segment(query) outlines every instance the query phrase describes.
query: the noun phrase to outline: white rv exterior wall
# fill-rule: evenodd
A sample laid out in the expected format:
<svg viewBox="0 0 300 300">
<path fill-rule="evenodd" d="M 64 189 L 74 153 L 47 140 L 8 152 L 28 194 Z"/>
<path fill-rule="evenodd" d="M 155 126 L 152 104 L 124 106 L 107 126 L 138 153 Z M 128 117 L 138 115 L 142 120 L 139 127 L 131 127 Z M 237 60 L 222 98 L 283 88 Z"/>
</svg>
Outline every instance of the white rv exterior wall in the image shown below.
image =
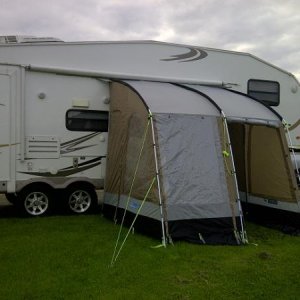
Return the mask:
<svg viewBox="0 0 300 300">
<path fill-rule="evenodd" d="M 20 146 L 18 142 L 20 137 L 20 131 L 17 129 L 20 128 L 21 120 L 20 116 L 21 112 L 21 73 L 20 68 L 16 67 L 0 66 L 0 138 L 0 162 L 1 166 L 0 171 L 0 191 L 14 190 L 16 181 L 16 154 Z"/>
<path fill-rule="evenodd" d="M 103 187 L 105 171 L 107 148 L 107 132 L 93 135 L 93 132 L 71 131 L 66 128 L 66 112 L 70 109 L 79 108 L 87 110 L 95 110 L 108 111 L 109 88 L 107 83 L 98 79 L 74 76 L 67 76 L 26 71 L 22 67 L 12 66 L 0 66 L 0 138 L 0 191 L 12 193 L 18 191 L 28 184 L 34 182 L 45 182 L 55 188 L 64 188 L 72 182 L 80 180 L 90 182 L 97 188 Z M 57 147 L 53 153 L 37 149 L 37 151 L 29 154 L 28 147 L 30 140 L 45 141 L 55 141 Z M 91 168 L 79 171 L 73 163 L 88 165 L 88 161 L 97 158 L 102 155 L 101 164 Z M 63 149 L 63 143 L 80 139 L 88 135 L 92 136 L 89 139 Z M 67 169 L 71 172 L 67 175 L 60 175 L 61 170 Z M 87 107 L 73 107 L 81 103 Z M 22 90 L 22 79 L 24 83 Z"/>
</svg>

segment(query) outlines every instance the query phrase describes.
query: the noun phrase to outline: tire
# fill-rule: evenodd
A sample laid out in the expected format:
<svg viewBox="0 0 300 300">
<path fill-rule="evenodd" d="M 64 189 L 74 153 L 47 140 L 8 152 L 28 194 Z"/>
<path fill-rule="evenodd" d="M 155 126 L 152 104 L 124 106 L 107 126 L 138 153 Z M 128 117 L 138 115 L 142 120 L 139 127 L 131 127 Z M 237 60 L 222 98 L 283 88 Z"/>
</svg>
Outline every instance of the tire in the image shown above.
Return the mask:
<svg viewBox="0 0 300 300">
<path fill-rule="evenodd" d="M 18 201 L 17 195 L 14 193 L 6 193 L 5 195 L 8 202 L 9 202 L 14 205 L 16 205 Z"/>
<path fill-rule="evenodd" d="M 95 209 L 97 202 L 97 195 L 94 189 L 90 187 L 86 186 L 82 186 L 78 185 L 79 186 L 74 186 L 67 189 L 66 194 L 67 203 L 69 211 L 76 214 L 83 214 L 91 212 Z"/>
<path fill-rule="evenodd" d="M 50 188 L 44 187 L 33 186 L 33 187 L 26 188 L 19 193 L 18 197 L 19 203 L 25 215 L 34 217 L 41 216 L 45 215 L 49 213 L 52 202 L 52 192 Z"/>
</svg>

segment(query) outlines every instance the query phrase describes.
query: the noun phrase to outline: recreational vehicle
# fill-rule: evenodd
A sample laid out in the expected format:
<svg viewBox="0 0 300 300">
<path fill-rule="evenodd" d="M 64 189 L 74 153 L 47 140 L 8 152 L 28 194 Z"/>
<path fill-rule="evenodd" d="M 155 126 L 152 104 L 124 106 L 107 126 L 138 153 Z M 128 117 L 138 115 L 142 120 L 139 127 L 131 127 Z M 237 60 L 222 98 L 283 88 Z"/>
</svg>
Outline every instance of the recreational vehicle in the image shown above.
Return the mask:
<svg viewBox="0 0 300 300">
<path fill-rule="evenodd" d="M 53 203 L 54 190 L 64 194 L 66 201 L 70 209 L 78 213 L 84 212 L 91 208 L 95 200 L 94 189 L 104 187 L 108 140 L 111 83 L 127 80 L 185 85 L 204 93 L 200 87 L 204 86 L 225 91 L 231 91 L 263 104 L 281 120 L 283 115 L 285 129 L 289 134 L 286 142 L 289 149 L 300 149 L 300 124 L 298 110 L 300 98 L 300 85 L 296 78 L 291 74 L 250 54 L 216 49 L 149 41 L 111 42 L 64 42 L 59 39 L 10 36 L 0 37 L 0 83 L 1 87 L 0 102 L 0 192 L 5 193 L 11 201 L 21 202 L 28 214 L 35 215 L 45 214 Z M 296 190 L 292 200 L 286 201 L 274 196 L 251 195 L 248 184 L 244 184 L 240 196 L 247 202 L 282 210 L 300 212 L 297 187 L 295 183 L 296 177 L 288 171 L 291 188 Z M 241 162 L 235 161 L 244 172 L 249 169 L 249 165 L 241 167 Z M 292 158 L 294 166 L 297 170 L 296 153 Z M 242 178 L 247 181 L 248 175 Z"/>
<path fill-rule="evenodd" d="M 104 187 L 105 161 L 107 152 L 108 110 L 109 91 L 107 82 L 93 78 L 74 76 L 68 76 L 27 71 L 24 67 L 15 65 L 0 65 L 0 169 L 0 192 L 5 193 L 8 200 L 13 203 L 20 204 L 26 213 L 34 216 L 44 214 L 56 205 L 55 198 L 63 198 L 68 199 L 67 205 L 72 212 L 83 213 L 94 207 L 97 201 L 95 189 Z"/>
</svg>

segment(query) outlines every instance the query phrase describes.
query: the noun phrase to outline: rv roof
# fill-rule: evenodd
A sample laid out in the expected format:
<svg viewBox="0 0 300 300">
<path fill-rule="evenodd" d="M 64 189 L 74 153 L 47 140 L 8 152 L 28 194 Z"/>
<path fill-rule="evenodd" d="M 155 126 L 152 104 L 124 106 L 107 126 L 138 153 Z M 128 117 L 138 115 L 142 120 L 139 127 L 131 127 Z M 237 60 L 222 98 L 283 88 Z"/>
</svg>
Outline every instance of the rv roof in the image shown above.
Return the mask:
<svg viewBox="0 0 300 300">
<path fill-rule="evenodd" d="M 216 52 L 221 52 L 235 55 L 239 55 L 248 56 L 259 61 L 279 70 L 295 78 L 296 81 L 298 81 L 295 76 L 291 73 L 256 56 L 246 52 L 240 52 L 236 51 L 213 48 L 200 46 L 172 43 L 150 40 L 141 40 L 119 41 L 89 41 L 65 42 L 60 39 L 51 37 L 45 37 L 23 36 L 19 36 L 0 36 L 0 46 L 6 47 L 27 46 L 46 46 L 44 45 L 54 46 L 65 45 L 63 46 L 72 45 L 89 45 L 112 44 L 156 44 L 174 46 L 178 47 L 199 48 L 205 50 Z"/>
<path fill-rule="evenodd" d="M 240 86 L 240 90 L 245 92 L 247 88 L 245 84 L 249 78 L 255 78 L 263 80 L 278 80 L 279 76 L 272 69 L 290 77 L 298 87 L 300 84 L 294 75 L 276 66 L 248 53 L 171 43 L 147 40 L 141 41 L 103 41 L 63 42 L 56 39 L 32 40 L 28 38 L 25 43 L 12 43 L 0 44 L 0 63 L 29 65 L 41 67 L 48 70 L 52 69 L 72 71 L 83 74 L 91 74 L 97 72 L 117 75 L 111 78 L 134 79 L 140 77 L 144 80 L 151 80 L 168 81 L 174 77 L 176 82 L 194 83 L 218 81 Z M 254 62 L 250 64 L 249 59 Z"/>
<path fill-rule="evenodd" d="M 0 44 L 15 44 L 32 43 L 36 43 L 55 42 L 63 42 L 62 40 L 54 37 L 37 37 L 29 35 L 9 35 L 5 36 L 0 36 Z"/>
</svg>

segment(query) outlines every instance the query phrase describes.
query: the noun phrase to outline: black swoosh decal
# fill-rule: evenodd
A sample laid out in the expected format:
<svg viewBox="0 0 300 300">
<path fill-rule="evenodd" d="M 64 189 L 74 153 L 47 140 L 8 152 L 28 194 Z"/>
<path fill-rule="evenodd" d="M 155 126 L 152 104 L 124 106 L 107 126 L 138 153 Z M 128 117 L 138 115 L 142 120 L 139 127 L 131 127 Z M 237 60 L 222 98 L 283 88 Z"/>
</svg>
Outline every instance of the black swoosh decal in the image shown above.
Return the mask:
<svg viewBox="0 0 300 300">
<path fill-rule="evenodd" d="M 62 143 L 61 145 L 61 149 L 60 153 L 63 154 L 71 153 L 72 152 L 83 149 L 91 147 L 96 145 L 97 144 L 89 145 L 85 146 L 77 147 L 76 146 L 102 133 L 100 132 L 96 132 L 73 140 L 66 142 Z"/>
<path fill-rule="evenodd" d="M 189 50 L 189 52 L 181 54 L 173 55 L 169 58 L 163 59 L 160 60 L 162 61 L 171 61 L 188 62 L 198 60 L 205 58 L 208 54 L 204 50 L 197 48 L 188 48 Z"/>
</svg>

